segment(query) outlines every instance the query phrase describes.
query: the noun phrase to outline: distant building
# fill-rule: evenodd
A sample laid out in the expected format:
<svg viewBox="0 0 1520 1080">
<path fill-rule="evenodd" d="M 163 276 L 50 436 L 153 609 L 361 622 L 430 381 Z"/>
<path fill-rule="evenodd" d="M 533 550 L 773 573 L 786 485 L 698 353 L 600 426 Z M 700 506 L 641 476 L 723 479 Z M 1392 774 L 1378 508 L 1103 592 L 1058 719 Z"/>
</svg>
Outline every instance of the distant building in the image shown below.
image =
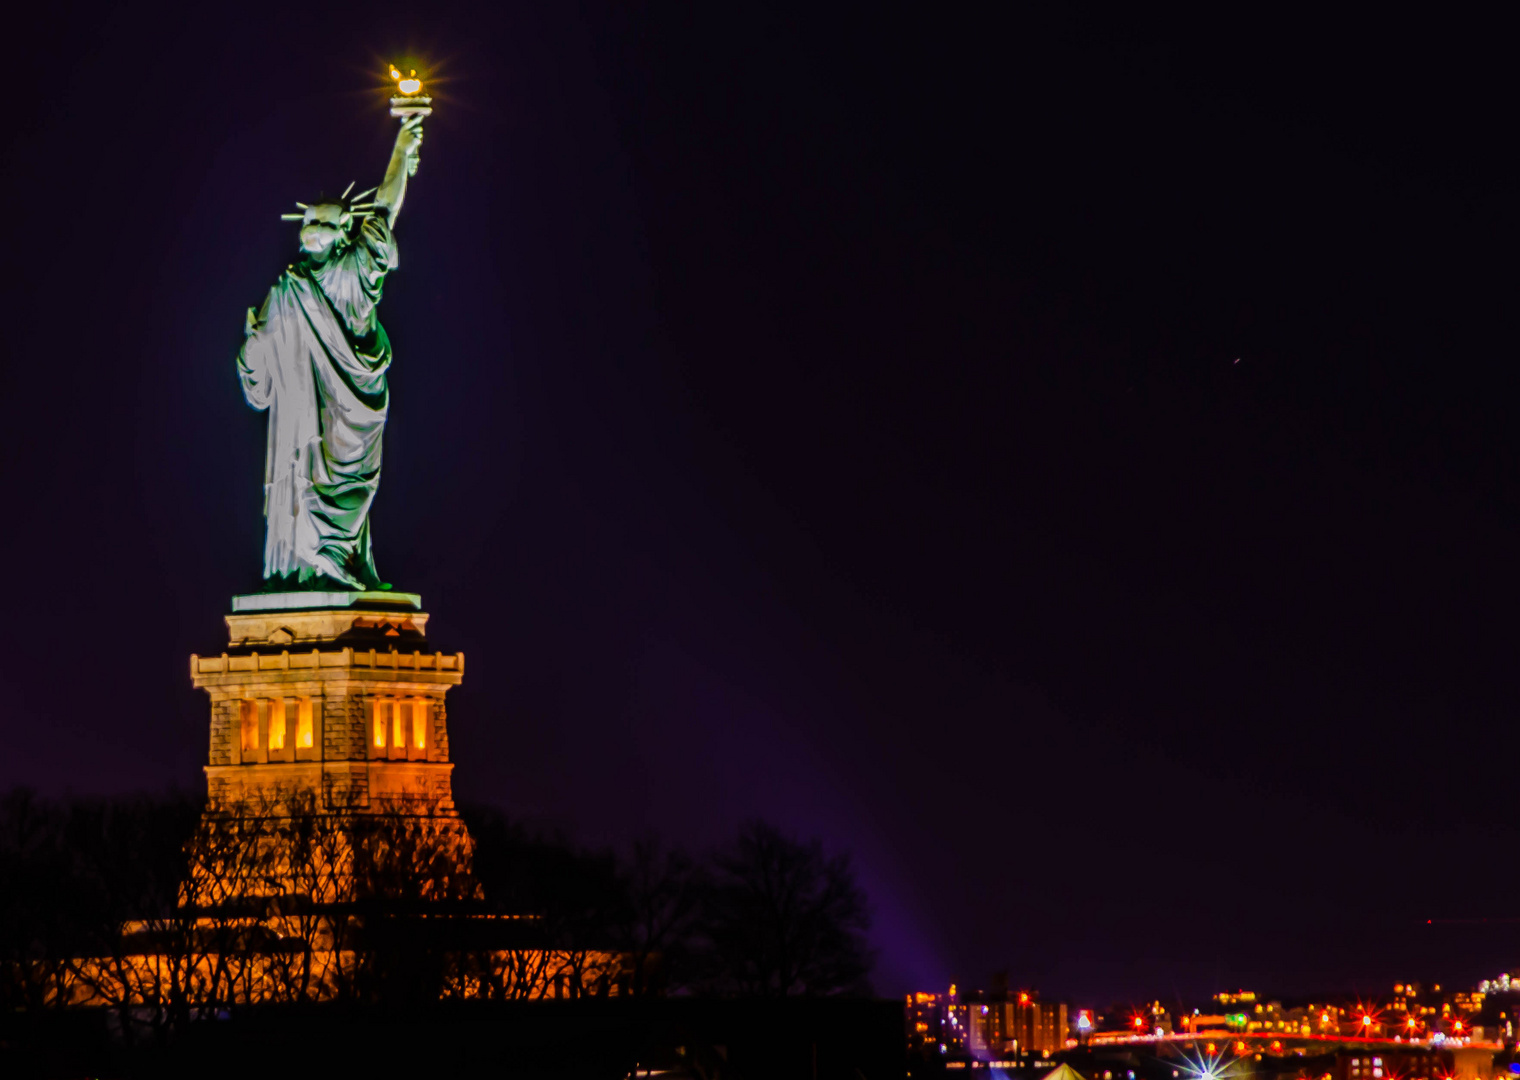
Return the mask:
<svg viewBox="0 0 1520 1080">
<path fill-rule="evenodd" d="M 909 1052 L 919 1056 L 983 1060 L 1011 1058 L 1047 1058 L 1068 1045 L 1068 1006 L 1064 1003 L 1042 1002 L 1033 991 L 1007 992 L 1005 981 L 995 980 L 993 992 L 976 991 L 961 995 L 953 984 L 945 994 L 918 992 L 907 996 L 905 1011 Z"/>
<path fill-rule="evenodd" d="M 1213 999 L 1223 1006 L 1229 1007 L 1245 1005 L 1247 1006 L 1254 1005 L 1258 998 L 1255 991 L 1240 990 L 1232 993 L 1217 993 Z"/>
<path fill-rule="evenodd" d="M 907 995 L 906 1015 L 909 1052 L 922 1056 L 965 1057 L 968 1043 L 967 1007 L 960 1002 L 956 987 L 953 983 L 946 994 L 920 992 Z"/>
<path fill-rule="evenodd" d="M 993 998 L 968 1003 L 970 1049 L 974 1055 L 1046 1055 L 1064 1049 L 1068 1034 L 1068 1006 L 1064 1003 L 1041 1002 L 1034 993 L 1025 991 L 1009 995 L 1004 1001 Z"/>
<path fill-rule="evenodd" d="M 1495 1075 L 1493 1052 L 1478 1048 L 1461 1047 L 1452 1049 L 1432 1047 L 1385 1048 L 1342 1051 L 1337 1057 L 1332 1080 L 1488 1080 Z"/>
</svg>

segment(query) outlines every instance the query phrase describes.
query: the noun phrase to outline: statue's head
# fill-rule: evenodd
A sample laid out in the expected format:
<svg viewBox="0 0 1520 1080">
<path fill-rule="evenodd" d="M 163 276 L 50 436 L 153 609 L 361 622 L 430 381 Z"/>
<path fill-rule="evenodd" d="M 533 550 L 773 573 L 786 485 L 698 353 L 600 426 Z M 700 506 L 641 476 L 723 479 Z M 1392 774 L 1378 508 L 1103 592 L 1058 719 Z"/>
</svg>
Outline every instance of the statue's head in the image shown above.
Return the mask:
<svg viewBox="0 0 1520 1080">
<path fill-rule="evenodd" d="M 321 203 L 308 206 L 305 210 L 299 240 L 301 249 L 315 261 L 323 262 L 330 256 L 334 248 L 347 234 L 352 222 L 351 215 L 342 203 Z"/>
<path fill-rule="evenodd" d="M 299 241 L 301 248 L 312 261 L 325 262 L 340 242 L 345 239 L 356 221 L 375 211 L 375 204 L 361 201 L 376 189 L 371 190 L 351 199 L 348 195 L 354 185 L 350 185 L 337 200 L 311 204 L 297 203 L 301 213 L 282 215 L 282 220 L 297 220 L 302 222 Z"/>
</svg>

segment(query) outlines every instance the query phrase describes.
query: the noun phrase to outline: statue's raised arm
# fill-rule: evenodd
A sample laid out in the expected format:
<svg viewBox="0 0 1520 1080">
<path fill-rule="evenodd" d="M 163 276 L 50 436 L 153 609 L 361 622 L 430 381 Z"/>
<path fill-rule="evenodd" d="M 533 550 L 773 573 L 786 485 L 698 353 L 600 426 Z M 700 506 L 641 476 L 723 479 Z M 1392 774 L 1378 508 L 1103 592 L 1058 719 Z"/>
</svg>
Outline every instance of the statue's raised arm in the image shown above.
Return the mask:
<svg viewBox="0 0 1520 1080">
<path fill-rule="evenodd" d="M 385 277 L 400 264 L 392 229 L 418 161 L 425 111 L 408 104 L 382 185 L 351 197 L 352 183 L 339 198 L 298 205 L 301 212 L 284 216 L 300 222 L 300 258 L 279 277 L 257 314 L 249 311 L 237 367 L 248 404 L 269 413 L 264 499 L 267 526 L 263 574 L 267 589 L 386 589 L 373 564 L 368 517 L 380 477 L 382 439 L 388 408 L 387 370 L 392 358 L 389 340 L 376 315 Z"/>
<path fill-rule="evenodd" d="M 405 118 L 402 122 L 384 180 L 374 194 L 375 205 L 387 208 L 389 221 L 393 227 L 403 203 L 408 180 L 416 172 L 423 135 L 423 115 L 413 115 Z"/>
</svg>

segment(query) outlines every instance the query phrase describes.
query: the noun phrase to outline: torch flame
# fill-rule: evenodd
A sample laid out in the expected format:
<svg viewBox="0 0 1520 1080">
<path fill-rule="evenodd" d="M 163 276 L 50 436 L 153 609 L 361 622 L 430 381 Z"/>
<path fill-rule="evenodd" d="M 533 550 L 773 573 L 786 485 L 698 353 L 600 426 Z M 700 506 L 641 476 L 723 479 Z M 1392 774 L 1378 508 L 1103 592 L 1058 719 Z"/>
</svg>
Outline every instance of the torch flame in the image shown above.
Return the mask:
<svg viewBox="0 0 1520 1080">
<path fill-rule="evenodd" d="M 390 70 L 390 77 L 396 81 L 398 90 L 401 94 L 409 96 L 419 93 L 422 88 L 422 81 L 416 78 L 416 71 L 412 69 L 406 77 L 393 65 Z"/>
</svg>

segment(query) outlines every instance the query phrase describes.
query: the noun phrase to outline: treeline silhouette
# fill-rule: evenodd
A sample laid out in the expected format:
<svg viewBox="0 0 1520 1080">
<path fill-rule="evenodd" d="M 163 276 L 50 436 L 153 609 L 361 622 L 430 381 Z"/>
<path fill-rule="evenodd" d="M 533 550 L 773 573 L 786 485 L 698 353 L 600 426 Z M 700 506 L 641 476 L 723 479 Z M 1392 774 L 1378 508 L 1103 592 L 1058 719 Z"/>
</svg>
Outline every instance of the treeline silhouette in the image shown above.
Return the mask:
<svg viewBox="0 0 1520 1080">
<path fill-rule="evenodd" d="M 382 859 L 368 859 L 361 894 L 319 897 L 328 868 L 316 865 L 297 895 L 268 900 L 265 911 L 221 900 L 217 881 L 261 872 L 244 853 L 264 850 L 246 841 L 254 813 L 208 827 L 202 798 L 176 791 L 114 798 L 47 798 L 21 787 L 0 795 L 0 1009 L 11 1016 L 63 1009 L 72 1003 L 56 989 L 93 962 L 91 993 L 119 998 L 123 1038 L 135 1022 L 156 1037 L 244 1002 L 235 989 L 243 969 L 221 958 L 239 952 L 278 957 L 280 985 L 301 986 L 313 977 L 301 964 L 314 948 L 297 915 L 317 909 L 362 913 L 365 938 L 349 944 L 381 959 L 339 988 L 358 1004 L 448 997 L 451 988 L 436 958 L 443 951 L 503 947 L 566 957 L 613 953 L 620 957 L 616 993 L 624 997 L 774 998 L 869 995 L 868 907 L 846 855 L 828 855 L 817 841 L 798 840 L 763 822 L 747 822 L 727 844 L 698 855 L 648 836 L 621 852 L 583 848 L 565 834 L 528 827 L 485 805 L 460 808 L 474 843 L 471 867 L 444 876 L 418 839 L 415 815 L 366 816 Z M 222 973 L 168 991 L 132 986 L 129 967 L 103 991 L 102 961 L 156 949 L 215 952 Z M 525 997 L 533 983 L 496 974 L 494 984 L 475 996 Z M 284 915 L 278 941 L 249 932 L 249 916 Z M 288 817 L 277 826 L 286 852 L 293 842 Z M 274 999 L 300 1004 L 303 994 L 291 990 Z M 466 918 L 419 920 L 431 910 Z M 269 980 L 270 961 L 260 959 L 260 977 Z M 300 850 L 322 850 L 319 835 Z M 490 916 L 528 916 L 519 923 Z"/>
</svg>

